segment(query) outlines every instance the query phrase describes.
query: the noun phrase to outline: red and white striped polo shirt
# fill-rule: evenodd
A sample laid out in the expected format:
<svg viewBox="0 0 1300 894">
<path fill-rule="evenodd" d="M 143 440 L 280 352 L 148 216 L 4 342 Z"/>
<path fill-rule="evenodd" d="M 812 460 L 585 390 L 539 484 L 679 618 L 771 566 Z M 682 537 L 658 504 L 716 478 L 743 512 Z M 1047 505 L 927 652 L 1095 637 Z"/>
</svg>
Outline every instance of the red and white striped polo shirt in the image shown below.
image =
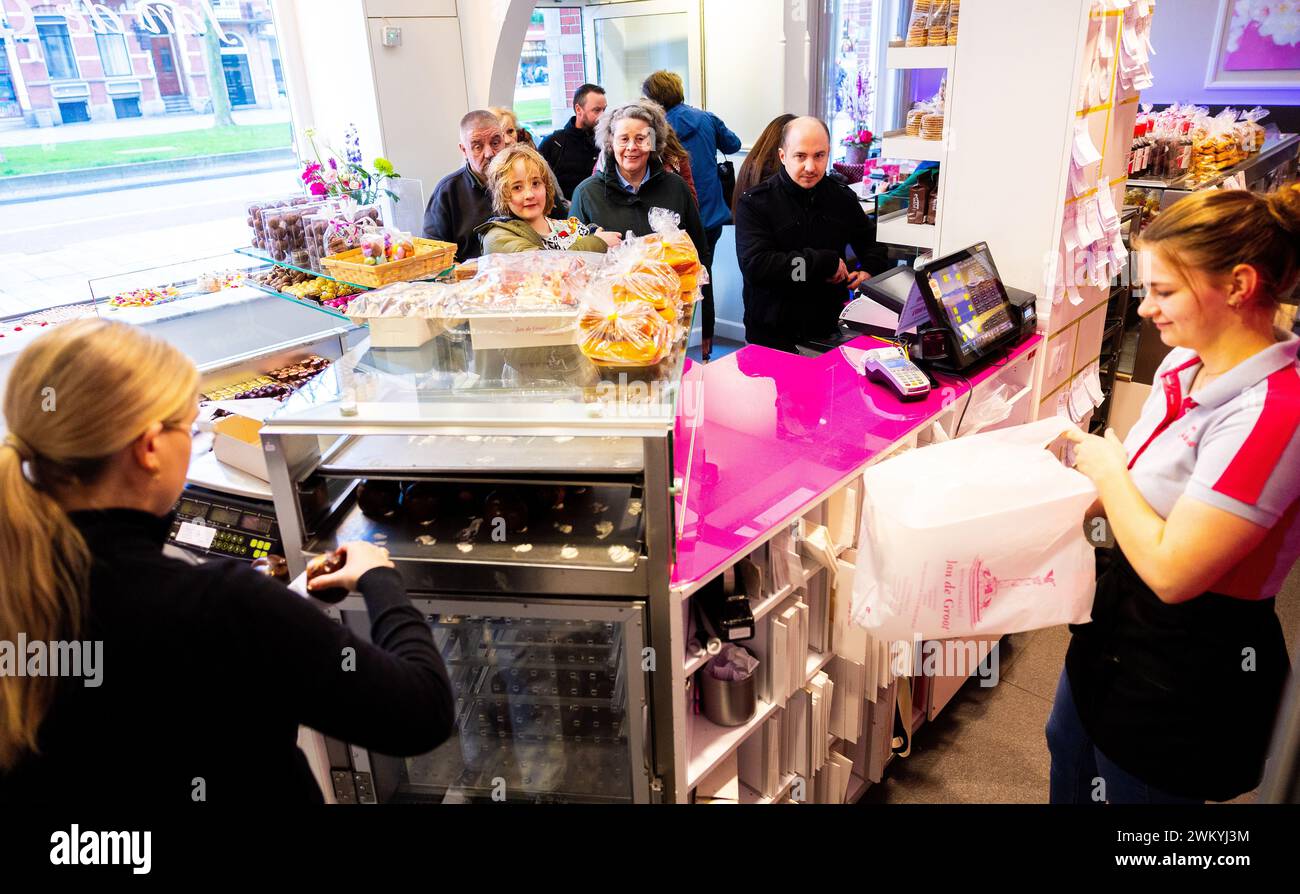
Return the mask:
<svg viewBox="0 0 1300 894">
<path fill-rule="evenodd" d="M 1278 342 L 1228 371 L 1192 397 L 1188 393 L 1201 363 L 1191 350 L 1174 348 L 1159 367 L 1151 394 L 1125 442 L 1133 478 L 1143 497 L 1165 519 L 1183 494 L 1270 529 L 1270 533 L 1256 549 L 1209 590 L 1248 600 L 1275 596 L 1300 554 L 1300 363 L 1297 359 L 1300 337 L 1278 331 Z"/>
</svg>

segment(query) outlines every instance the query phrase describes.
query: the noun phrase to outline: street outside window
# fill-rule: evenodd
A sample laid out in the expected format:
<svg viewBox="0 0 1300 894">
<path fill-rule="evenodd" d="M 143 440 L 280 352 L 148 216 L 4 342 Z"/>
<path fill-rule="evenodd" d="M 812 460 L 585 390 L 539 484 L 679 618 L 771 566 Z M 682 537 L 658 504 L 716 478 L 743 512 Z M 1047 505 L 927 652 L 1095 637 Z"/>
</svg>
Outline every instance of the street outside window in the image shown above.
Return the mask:
<svg viewBox="0 0 1300 894">
<path fill-rule="evenodd" d="M 0 320 L 90 300 L 90 280 L 204 258 L 248 244 L 247 205 L 256 200 L 302 192 L 271 0 L 211 3 L 220 30 L 210 27 L 206 0 L 171 0 L 166 4 L 105 0 L 93 6 L 108 11 L 96 21 L 84 12 L 91 4 L 62 4 L 58 16 L 38 14 L 53 7 L 22 0 L 0 1 Z M 321 135 L 340 142 L 343 134 Z"/>
<path fill-rule="evenodd" d="M 515 89 L 514 109 L 521 126 L 529 130 L 537 142 L 553 131 L 564 127 L 572 113 L 572 96 L 587 79 L 583 42 L 583 20 L 581 7 L 553 7 L 534 11 L 524 42 Z"/>
</svg>

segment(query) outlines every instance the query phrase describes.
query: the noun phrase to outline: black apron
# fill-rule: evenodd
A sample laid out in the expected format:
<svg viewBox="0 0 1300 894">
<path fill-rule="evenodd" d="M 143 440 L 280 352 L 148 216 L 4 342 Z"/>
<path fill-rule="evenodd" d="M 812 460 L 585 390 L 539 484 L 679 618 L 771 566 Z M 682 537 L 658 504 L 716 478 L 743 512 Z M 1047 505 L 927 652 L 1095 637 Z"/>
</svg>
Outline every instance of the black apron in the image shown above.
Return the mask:
<svg viewBox="0 0 1300 894">
<path fill-rule="evenodd" d="M 1091 624 L 1070 626 L 1073 635 L 1066 658 L 1066 670 L 1083 727 L 1099 750 L 1118 766 L 1152 786 L 1177 796 L 1216 801 L 1229 800 L 1256 787 L 1260 783 L 1275 718 L 1289 669 L 1287 650 L 1272 598 L 1251 601 L 1208 592 L 1179 605 L 1164 604 L 1139 577 L 1122 553 L 1116 548 L 1110 566 L 1098 581 Z"/>
</svg>

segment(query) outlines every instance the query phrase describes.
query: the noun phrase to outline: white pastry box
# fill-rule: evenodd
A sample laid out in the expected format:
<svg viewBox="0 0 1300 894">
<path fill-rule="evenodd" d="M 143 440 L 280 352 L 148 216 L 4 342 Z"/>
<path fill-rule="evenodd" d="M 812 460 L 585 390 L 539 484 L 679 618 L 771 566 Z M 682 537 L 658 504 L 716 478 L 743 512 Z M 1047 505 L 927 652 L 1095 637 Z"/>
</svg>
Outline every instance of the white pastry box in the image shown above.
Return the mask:
<svg viewBox="0 0 1300 894">
<path fill-rule="evenodd" d="M 501 349 L 574 345 L 579 343 L 578 311 L 574 310 L 524 313 L 478 314 L 466 317 L 475 349 Z"/>
<path fill-rule="evenodd" d="M 266 416 L 279 407 L 279 402 L 271 400 L 220 402 L 220 408 L 235 414 L 215 420 L 212 424 L 213 438 L 213 452 L 217 460 L 247 473 L 261 480 L 269 482 L 269 473 L 260 434 Z M 291 468 L 311 458 L 317 442 L 304 439 L 284 439 L 291 453 L 287 458 Z"/>
</svg>

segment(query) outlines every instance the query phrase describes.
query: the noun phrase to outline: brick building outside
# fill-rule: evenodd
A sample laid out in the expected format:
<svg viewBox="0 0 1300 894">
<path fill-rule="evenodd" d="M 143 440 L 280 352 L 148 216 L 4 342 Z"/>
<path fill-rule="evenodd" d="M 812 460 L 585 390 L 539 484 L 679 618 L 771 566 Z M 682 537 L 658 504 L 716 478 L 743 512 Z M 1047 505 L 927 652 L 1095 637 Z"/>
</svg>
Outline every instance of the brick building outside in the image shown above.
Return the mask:
<svg viewBox="0 0 1300 894">
<path fill-rule="evenodd" d="M 287 107 L 283 74 L 269 0 L 81 0 L 45 4 L 34 0 L 0 0 L 0 126 L 21 119 L 29 128 L 160 115 L 205 113 L 212 111 L 205 33 L 214 18 L 228 37 L 218 46 L 227 90 L 233 109 Z"/>
</svg>

